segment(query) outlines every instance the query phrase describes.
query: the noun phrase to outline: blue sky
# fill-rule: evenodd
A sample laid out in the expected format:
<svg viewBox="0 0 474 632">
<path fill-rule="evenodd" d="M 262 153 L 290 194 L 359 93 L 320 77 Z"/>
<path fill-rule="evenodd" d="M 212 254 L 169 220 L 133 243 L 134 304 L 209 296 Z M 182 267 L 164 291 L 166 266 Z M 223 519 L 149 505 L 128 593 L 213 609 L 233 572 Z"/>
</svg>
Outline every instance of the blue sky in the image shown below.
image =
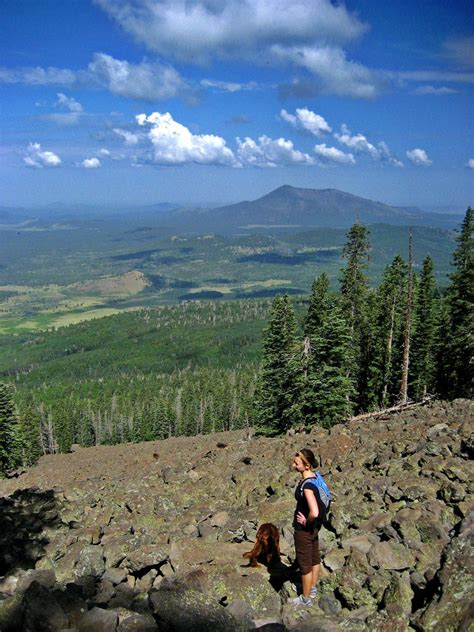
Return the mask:
<svg viewBox="0 0 474 632">
<path fill-rule="evenodd" d="M 473 202 L 474 152 L 472 127 L 474 70 L 474 12 L 469 1 L 422 0 L 382 2 L 355 0 L 337 4 L 327 0 L 4 0 L 0 2 L 1 61 L 0 66 L 1 131 L 0 177 L 1 205 L 38 206 L 54 203 L 119 204 L 150 204 L 167 201 L 188 204 L 223 203 L 255 198 L 283 184 L 314 188 L 336 188 L 387 203 L 463 210 Z"/>
</svg>

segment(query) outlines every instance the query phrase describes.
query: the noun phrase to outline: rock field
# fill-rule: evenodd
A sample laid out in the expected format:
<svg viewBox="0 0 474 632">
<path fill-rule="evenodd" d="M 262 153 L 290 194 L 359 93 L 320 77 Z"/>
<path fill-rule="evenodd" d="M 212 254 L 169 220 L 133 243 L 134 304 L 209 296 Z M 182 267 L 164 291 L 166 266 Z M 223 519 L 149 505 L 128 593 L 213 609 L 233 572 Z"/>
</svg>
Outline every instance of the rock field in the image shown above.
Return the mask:
<svg viewBox="0 0 474 632">
<path fill-rule="evenodd" d="M 474 630 L 473 480 L 474 404 L 464 399 L 450 403 L 437 402 L 381 418 L 338 425 L 330 430 L 316 429 L 309 434 L 275 438 L 255 438 L 250 430 L 135 444 L 78 448 L 69 455 L 48 455 L 19 477 L 0 481 L 0 632 L 77 630 L 81 632 L 216 631 L 274 630 L 306 632 L 371 631 L 401 632 L 407 630 L 452 632 Z M 287 603 L 295 573 L 291 524 L 297 475 L 289 468 L 294 452 L 306 446 L 314 449 L 334 498 L 328 526 L 319 533 L 324 564 L 318 594 L 309 608 L 299 608 Z M 282 559 L 272 567 L 249 568 L 242 554 L 252 548 L 258 526 L 265 521 L 278 525 L 282 538 Z"/>
</svg>

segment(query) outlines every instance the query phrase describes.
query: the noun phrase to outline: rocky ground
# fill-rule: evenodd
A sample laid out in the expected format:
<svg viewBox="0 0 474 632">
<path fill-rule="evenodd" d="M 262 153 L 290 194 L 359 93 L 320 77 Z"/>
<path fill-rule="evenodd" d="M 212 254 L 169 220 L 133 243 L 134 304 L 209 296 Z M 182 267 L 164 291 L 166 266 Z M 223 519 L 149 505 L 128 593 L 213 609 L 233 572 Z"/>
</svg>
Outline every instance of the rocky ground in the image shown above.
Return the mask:
<svg viewBox="0 0 474 632">
<path fill-rule="evenodd" d="M 470 606 L 474 592 L 472 540 L 473 532 L 473 402 L 458 400 L 451 404 L 436 403 L 376 420 L 354 422 L 327 430 L 315 429 L 311 434 L 280 438 L 256 438 L 248 430 L 146 443 L 78 449 L 71 454 L 42 457 L 38 465 L 15 479 L 0 481 L 0 631 L 45 630 L 113 631 L 223 631 L 252 630 L 345 631 L 468 630 L 474 619 Z M 310 446 L 320 458 L 320 468 L 332 489 L 334 499 L 329 524 L 322 531 L 323 573 L 318 596 L 308 609 L 290 605 L 293 552 L 291 521 L 294 507 L 293 491 L 298 479 L 289 467 L 295 450 Z M 241 554 L 251 549 L 258 526 L 264 522 L 275 522 L 282 534 L 282 559 L 273 568 L 249 568 Z"/>
</svg>

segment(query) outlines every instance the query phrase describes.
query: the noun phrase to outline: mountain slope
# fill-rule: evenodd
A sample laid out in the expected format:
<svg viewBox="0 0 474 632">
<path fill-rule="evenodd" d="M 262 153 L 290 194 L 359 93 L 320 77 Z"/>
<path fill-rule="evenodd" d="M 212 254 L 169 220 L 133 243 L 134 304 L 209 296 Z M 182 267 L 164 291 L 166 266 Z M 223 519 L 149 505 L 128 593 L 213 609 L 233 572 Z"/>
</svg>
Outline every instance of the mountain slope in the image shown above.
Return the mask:
<svg viewBox="0 0 474 632">
<path fill-rule="evenodd" d="M 447 225 L 453 222 L 453 217 L 424 212 L 415 208 L 396 207 L 367 199 L 334 189 L 305 189 L 285 185 L 253 201 L 245 201 L 235 204 L 203 211 L 183 211 L 173 216 L 191 226 L 195 224 L 201 228 L 219 230 L 243 228 L 254 229 L 264 227 L 284 227 L 292 228 L 296 226 L 313 227 L 348 227 L 358 219 L 364 223 L 384 223 L 400 225 Z"/>
</svg>

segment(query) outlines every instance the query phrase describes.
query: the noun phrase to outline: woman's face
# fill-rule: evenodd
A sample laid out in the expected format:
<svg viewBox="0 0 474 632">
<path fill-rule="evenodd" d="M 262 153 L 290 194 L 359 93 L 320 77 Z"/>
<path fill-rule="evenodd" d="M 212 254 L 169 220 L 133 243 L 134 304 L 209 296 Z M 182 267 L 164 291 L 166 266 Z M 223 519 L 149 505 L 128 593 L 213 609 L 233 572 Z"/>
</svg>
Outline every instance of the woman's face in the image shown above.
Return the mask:
<svg viewBox="0 0 474 632">
<path fill-rule="evenodd" d="M 307 467 L 304 463 L 301 457 L 297 454 L 296 454 L 293 459 L 292 465 L 293 469 L 300 473 L 304 471 L 305 471 L 306 467 Z"/>
</svg>

